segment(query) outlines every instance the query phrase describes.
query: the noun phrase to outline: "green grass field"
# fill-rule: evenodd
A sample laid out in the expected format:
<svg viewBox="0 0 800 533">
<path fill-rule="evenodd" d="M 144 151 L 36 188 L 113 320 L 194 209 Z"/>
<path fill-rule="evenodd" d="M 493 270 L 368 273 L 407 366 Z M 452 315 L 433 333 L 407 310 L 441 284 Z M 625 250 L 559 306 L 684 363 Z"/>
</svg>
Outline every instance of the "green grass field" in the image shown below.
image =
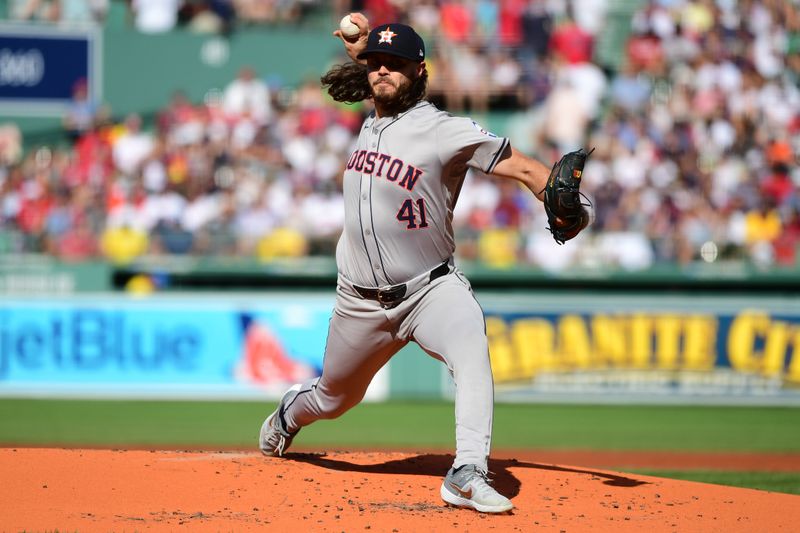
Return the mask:
<svg viewBox="0 0 800 533">
<path fill-rule="evenodd" d="M 495 411 L 493 448 L 532 448 L 596 450 L 638 450 L 716 452 L 779 452 L 800 453 L 800 408 L 656 406 L 509 405 L 497 404 Z M 274 403 L 38 400 L 10 400 L 0 400 L 0 446 L 183 447 L 194 449 L 233 448 L 254 449 L 260 424 L 274 407 Z M 305 429 L 296 442 L 304 447 L 318 447 L 322 449 L 393 448 L 452 449 L 454 444 L 452 403 L 391 402 L 384 404 L 361 404 L 336 421 L 321 421 Z M 788 473 L 638 470 L 647 474 L 800 494 L 800 473 Z"/>
<path fill-rule="evenodd" d="M 651 469 L 633 469 L 629 472 L 653 476 L 724 485 L 787 493 L 800 495 L 800 473 L 771 472 L 733 471 L 705 470 L 673 470 Z"/>
</svg>

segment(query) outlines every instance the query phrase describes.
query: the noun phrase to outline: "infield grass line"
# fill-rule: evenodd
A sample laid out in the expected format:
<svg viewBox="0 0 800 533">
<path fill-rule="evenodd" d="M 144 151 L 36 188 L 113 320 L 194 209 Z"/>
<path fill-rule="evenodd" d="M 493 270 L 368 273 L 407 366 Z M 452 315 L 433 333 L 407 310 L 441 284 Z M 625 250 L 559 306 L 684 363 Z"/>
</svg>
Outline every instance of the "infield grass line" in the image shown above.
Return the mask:
<svg viewBox="0 0 800 533">
<path fill-rule="evenodd" d="M 699 470 L 674 470 L 652 469 L 627 469 L 626 472 L 651 476 L 699 482 L 738 487 L 791 494 L 800 495 L 800 473 L 794 472 L 765 472 L 743 471 Z"/>
<path fill-rule="evenodd" d="M 495 408 L 493 449 L 505 448 L 751 452 L 800 452 L 800 408 L 782 407 L 750 407 L 497 404 Z M 204 447 L 251 448 L 255 446 L 260 425 L 275 407 L 275 402 L 117 401 L 2 399 L 0 403 L 0 445 L 123 447 L 127 446 L 154 447 L 175 445 Z M 304 447 L 391 448 L 454 448 L 454 406 L 447 402 L 362 403 L 337 420 L 320 422 L 303 429 L 296 442 Z"/>
</svg>

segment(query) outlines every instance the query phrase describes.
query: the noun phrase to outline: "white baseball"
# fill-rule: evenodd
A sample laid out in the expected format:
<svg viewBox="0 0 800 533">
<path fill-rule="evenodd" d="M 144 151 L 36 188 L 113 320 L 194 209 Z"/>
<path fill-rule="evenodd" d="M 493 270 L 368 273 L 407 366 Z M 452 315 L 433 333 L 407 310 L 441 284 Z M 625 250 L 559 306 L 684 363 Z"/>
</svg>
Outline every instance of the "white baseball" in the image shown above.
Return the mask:
<svg viewBox="0 0 800 533">
<path fill-rule="evenodd" d="M 339 26 L 343 36 L 348 37 L 354 37 L 359 35 L 360 31 L 359 27 L 353 23 L 349 15 L 345 15 L 341 20 Z"/>
</svg>

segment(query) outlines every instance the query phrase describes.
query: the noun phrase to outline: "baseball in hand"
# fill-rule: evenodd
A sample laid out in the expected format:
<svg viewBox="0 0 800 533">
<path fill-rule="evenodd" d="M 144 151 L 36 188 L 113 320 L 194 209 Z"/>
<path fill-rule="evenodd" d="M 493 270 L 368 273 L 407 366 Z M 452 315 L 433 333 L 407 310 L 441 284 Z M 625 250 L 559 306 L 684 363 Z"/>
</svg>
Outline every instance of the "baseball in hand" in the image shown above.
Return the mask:
<svg viewBox="0 0 800 533">
<path fill-rule="evenodd" d="M 360 34 L 360 29 L 357 25 L 353 23 L 349 15 L 346 15 L 341 19 L 339 27 L 343 36 L 347 38 L 354 38 Z"/>
</svg>

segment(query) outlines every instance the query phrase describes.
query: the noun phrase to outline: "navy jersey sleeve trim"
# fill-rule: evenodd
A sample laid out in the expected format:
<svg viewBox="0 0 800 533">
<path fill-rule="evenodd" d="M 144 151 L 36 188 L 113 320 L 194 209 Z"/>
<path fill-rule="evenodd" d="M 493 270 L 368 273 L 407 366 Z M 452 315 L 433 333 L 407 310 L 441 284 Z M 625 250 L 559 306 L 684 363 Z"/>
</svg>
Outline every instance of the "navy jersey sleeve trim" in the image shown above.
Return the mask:
<svg viewBox="0 0 800 533">
<path fill-rule="evenodd" d="M 509 144 L 508 138 L 503 138 L 503 141 L 500 147 L 495 154 L 490 164 L 485 171 L 487 174 L 491 174 L 499 160 L 500 156 Z"/>
</svg>

